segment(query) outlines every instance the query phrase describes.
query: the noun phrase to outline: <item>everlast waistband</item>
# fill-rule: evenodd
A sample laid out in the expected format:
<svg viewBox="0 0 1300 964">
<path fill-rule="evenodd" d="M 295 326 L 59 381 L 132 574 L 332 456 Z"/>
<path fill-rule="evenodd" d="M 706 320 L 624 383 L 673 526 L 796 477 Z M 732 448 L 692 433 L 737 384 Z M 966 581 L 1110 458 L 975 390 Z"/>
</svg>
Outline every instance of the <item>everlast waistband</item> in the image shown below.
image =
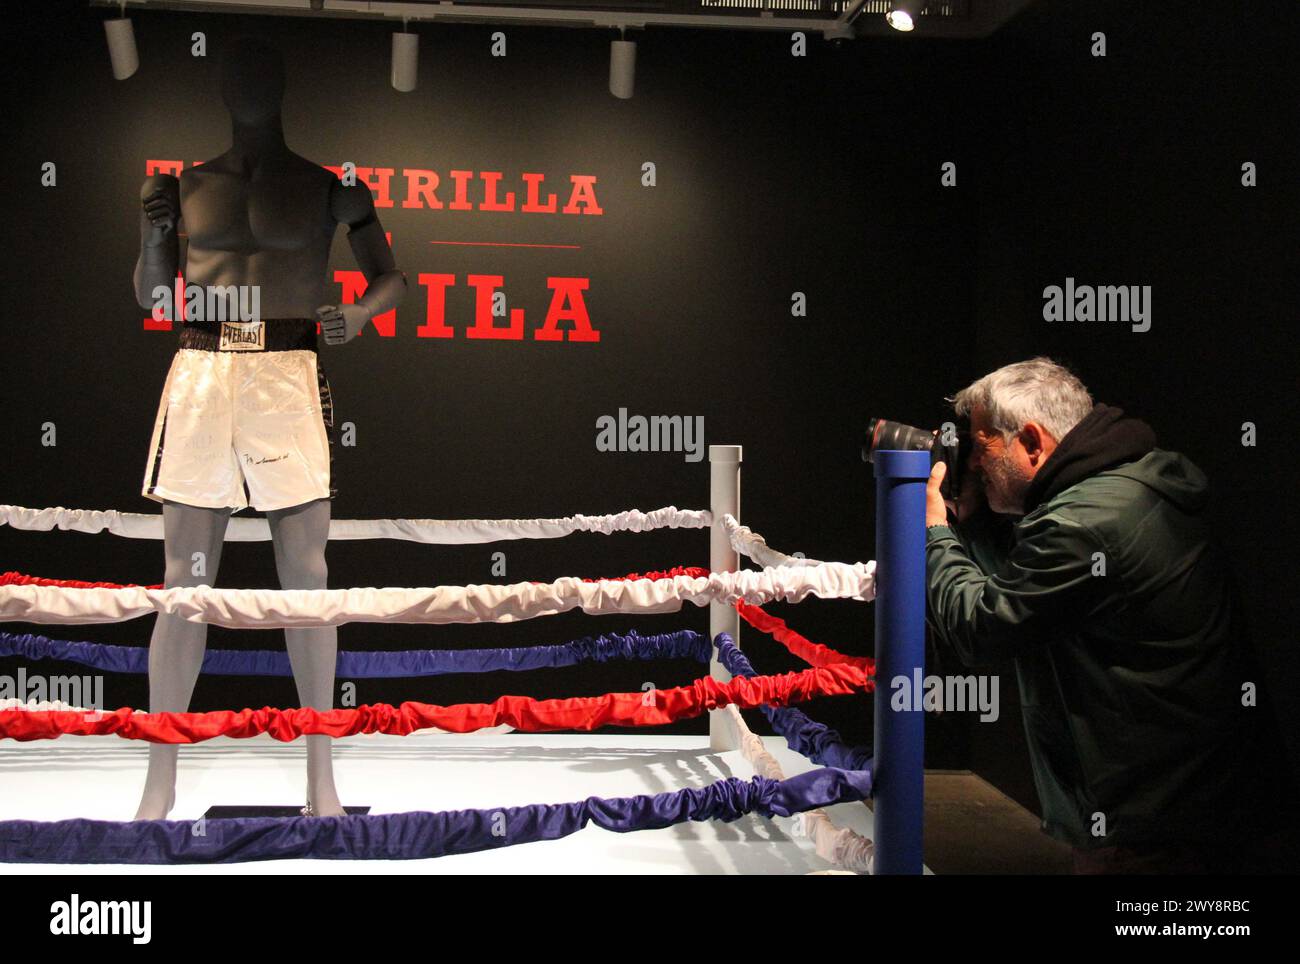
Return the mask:
<svg viewBox="0 0 1300 964">
<path fill-rule="evenodd" d="M 300 350 L 318 351 L 316 319 L 264 319 L 258 322 L 227 322 L 215 321 L 185 322 L 180 329 L 180 348 L 213 351 L 277 351 Z"/>
</svg>

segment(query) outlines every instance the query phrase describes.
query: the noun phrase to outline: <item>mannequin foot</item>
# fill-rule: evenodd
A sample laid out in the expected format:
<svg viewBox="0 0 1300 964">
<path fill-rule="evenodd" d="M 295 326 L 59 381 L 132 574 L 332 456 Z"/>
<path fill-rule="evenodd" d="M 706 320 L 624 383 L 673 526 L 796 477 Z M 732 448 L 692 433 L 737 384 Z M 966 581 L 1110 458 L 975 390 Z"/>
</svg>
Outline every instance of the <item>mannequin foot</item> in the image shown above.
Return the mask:
<svg viewBox="0 0 1300 964">
<path fill-rule="evenodd" d="M 133 820 L 150 820 L 165 819 L 174 805 L 175 801 L 175 790 L 173 785 L 164 791 L 146 789 Z"/>
<path fill-rule="evenodd" d="M 336 789 L 331 781 L 313 788 L 308 786 L 307 803 L 300 811 L 303 816 L 345 816 L 346 812 L 338 798 Z"/>
</svg>

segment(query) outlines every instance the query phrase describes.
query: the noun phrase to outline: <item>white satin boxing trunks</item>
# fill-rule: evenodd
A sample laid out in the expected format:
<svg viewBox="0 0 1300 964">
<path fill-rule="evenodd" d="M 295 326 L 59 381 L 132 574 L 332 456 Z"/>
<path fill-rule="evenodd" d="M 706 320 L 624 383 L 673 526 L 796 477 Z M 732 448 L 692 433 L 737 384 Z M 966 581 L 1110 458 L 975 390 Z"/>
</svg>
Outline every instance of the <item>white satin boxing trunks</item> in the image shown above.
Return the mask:
<svg viewBox="0 0 1300 964">
<path fill-rule="evenodd" d="M 334 431 L 332 398 L 325 373 L 318 360 L 315 319 L 269 319 L 253 323 L 205 322 L 184 324 L 157 410 L 142 492 L 146 498 L 204 507 L 229 507 L 273 511 L 336 495 L 332 472 Z"/>
</svg>

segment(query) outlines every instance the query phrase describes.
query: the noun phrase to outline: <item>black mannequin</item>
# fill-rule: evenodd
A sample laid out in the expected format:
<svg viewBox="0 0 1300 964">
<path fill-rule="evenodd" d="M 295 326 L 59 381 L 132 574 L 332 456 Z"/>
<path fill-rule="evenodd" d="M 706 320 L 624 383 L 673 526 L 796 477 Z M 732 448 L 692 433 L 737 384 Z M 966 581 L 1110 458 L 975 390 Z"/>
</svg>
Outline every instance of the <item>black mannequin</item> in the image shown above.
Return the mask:
<svg viewBox="0 0 1300 964">
<path fill-rule="evenodd" d="M 222 60 L 222 97 L 232 117 L 232 147 L 225 153 L 176 177 L 160 175 L 147 179 L 142 192 L 141 252 L 133 280 L 140 307 L 152 308 L 158 286 L 173 287 L 179 263 L 179 226 L 184 223 L 188 233 L 184 275 L 187 285 L 259 286 L 262 318 L 318 318 L 326 345 L 339 345 L 355 337 L 369 319 L 398 305 L 406 291 L 406 279 L 397 269 L 366 185 L 346 186 L 331 172 L 289 151 L 283 139 L 280 111 L 285 82 L 280 52 L 254 39 L 237 41 Z M 167 588 L 214 584 L 227 523 L 234 508 L 191 505 L 170 498 L 163 500 Z M 283 589 L 326 588 L 325 554 L 330 518 L 330 499 L 315 498 L 289 508 L 267 511 L 279 579 Z M 208 626 L 160 613 L 150 642 L 150 712 L 186 711 L 201 667 Z M 301 705 L 332 709 L 337 640 L 335 627 L 284 631 Z M 338 225 L 348 225 L 350 246 L 369 286 L 363 298 L 354 305 L 326 304 L 327 257 Z M 163 819 L 174 805 L 177 745 L 151 744 L 148 777 L 135 819 Z M 309 811 L 322 816 L 343 815 L 334 784 L 329 736 L 307 736 Z M 204 573 L 193 575 L 195 553 L 203 553 Z"/>
</svg>

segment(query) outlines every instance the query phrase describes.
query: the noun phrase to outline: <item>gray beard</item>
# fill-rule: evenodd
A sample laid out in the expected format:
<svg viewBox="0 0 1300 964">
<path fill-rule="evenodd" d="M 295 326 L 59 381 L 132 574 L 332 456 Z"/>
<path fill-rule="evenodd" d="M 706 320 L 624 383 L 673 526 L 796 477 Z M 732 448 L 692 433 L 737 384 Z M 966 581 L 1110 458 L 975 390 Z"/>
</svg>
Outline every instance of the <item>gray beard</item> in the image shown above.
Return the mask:
<svg viewBox="0 0 1300 964">
<path fill-rule="evenodd" d="M 986 496 L 990 509 L 996 513 L 1019 515 L 1024 515 L 1024 497 L 1030 481 L 1020 476 L 1009 458 L 998 458 L 985 468 L 986 482 Z"/>
</svg>

